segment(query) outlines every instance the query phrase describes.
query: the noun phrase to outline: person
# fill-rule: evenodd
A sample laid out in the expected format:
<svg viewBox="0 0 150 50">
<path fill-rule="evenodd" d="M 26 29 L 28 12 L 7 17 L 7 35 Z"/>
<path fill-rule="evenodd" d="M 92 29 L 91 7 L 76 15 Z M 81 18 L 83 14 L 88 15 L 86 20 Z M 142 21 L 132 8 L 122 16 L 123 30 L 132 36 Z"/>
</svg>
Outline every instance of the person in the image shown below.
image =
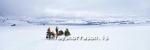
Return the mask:
<svg viewBox="0 0 150 50">
<path fill-rule="evenodd" d="M 55 30 L 56 32 L 58 35 L 58 28 L 57 26 Z"/>
<path fill-rule="evenodd" d="M 65 31 L 64 35 L 67 36 L 71 35 L 69 30 L 68 27 Z"/>
<path fill-rule="evenodd" d="M 57 25 L 55 29 L 56 33 L 56 39 L 57 39 L 59 32 L 58 34 L 58 29 Z"/>
<path fill-rule="evenodd" d="M 65 33 L 61 30 L 60 30 L 58 35 L 60 36 L 64 34 Z"/>
<path fill-rule="evenodd" d="M 46 40 L 47 39 L 53 39 L 55 36 L 54 32 L 51 31 L 50 26 L 47 30 Z"/>
</svg>

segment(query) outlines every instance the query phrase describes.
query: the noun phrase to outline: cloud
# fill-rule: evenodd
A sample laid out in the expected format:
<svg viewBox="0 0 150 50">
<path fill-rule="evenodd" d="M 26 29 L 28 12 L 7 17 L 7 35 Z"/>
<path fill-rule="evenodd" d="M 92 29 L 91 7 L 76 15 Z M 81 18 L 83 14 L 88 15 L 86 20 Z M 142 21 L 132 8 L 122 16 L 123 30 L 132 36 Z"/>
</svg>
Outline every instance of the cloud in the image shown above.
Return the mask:
<svg viewBox="0 0 150 50">
<path fill-rule="evenodd" d="M 150 10 L 150 5 L 149 0 L 0 0 L 0 15 L 6 15 L 23 16 L 106 16 L 104 15 L 112 16 L 110 15 L 117 16 L 128 16 L 132 15 L 141 16 L 149 16 L 150 11 L 149 8 Z"/>
</svg>

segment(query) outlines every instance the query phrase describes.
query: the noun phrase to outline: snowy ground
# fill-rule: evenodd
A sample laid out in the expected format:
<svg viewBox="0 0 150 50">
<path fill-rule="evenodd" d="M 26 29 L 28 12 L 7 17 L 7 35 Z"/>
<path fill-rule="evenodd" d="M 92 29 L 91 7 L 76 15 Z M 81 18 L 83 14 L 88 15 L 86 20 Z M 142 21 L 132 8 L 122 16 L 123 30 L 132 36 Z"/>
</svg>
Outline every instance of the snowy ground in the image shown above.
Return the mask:
<svg viewBox="0 0 150 50">
<path fill-rule="evenodd" d="M 46 31 L 49 26 L 16 26 L 12 27 L 8 26 L 0 26 L 0 50 L 150 50 L 149 45 L 150 47 L 150 29 L 150 25 L 134 25 L 126 26 L 128 25 L 116 26 L 104 26 L 96 25 L 78 26 L 71 26 L 57 25 L 59 28 L 64 30 L 65 28 L 69 28 L 72 37 L 75 36 L 94 36 L 107 35 L 109 37 L 109 41 L 65 41 L 51 40 L 47 40 L 45 39 Z M 55 28 L 56 25 L 53 25 L 50 27 Z"/>
</svg>

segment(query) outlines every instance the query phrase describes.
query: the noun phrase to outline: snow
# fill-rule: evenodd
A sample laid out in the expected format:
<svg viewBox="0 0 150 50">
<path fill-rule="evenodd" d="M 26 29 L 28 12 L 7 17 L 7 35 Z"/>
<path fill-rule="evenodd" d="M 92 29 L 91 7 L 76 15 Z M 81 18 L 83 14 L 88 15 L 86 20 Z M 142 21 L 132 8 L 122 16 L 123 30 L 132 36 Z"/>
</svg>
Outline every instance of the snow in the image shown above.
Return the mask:
<svg viewBox="0 0 150 50">
<path fill-rule="evenodd" d="M 148 24 L 144 24 L 140 25 L 125 25 L 115 26 L 117 25 L 112 26 L 108 26 L 92 25 L 80 25 L 76 26 L 72 25 L 57 25 L 41 26 L 22 26 L 12 26 L 14 27 L 8 26 L 0 26 L 1 33 L 0 34 L 0 50 L 150 50 L 149 45 L 150 47 L 150 38 L 149 34 L 150 30 L 150 25 Z M 65 41 L 53 40 L 49 40 L 45 39 L 47 28 L 50 27 L 54 29 L 57 26 L 59 27 L 59 29 L 65 30 L 65 28 L 68 28 L 70 30 L 71 34 L 72 35 L 68 37 L 82 36 L 87 37 L 88 37 L 105 35 L 109 37 L 109 41 L 75 41 Z"/>
<path fill-rule="evenodd" d="M 17 17 L 10 17 L 12 18 L 8 17 L 0 17 L 0 23 L 1 23 L 0 25 L 6 25 L 8 26 L 13 24 L 20 25 L 25 25 L 23 26 L 30 25 L 132 25 L 136 24 L 134 25 L 141 24 L 150 24 L 150 18 L 148 17 L 93 17 L 95 18 L 89 17 L 71 17 L 73 18 L 69 17 L 52 17 L 47 16 L 43 17 L 21 17 L 23 18 L 19 17 L 21 18 Z"/>
<path fill-rule="evenodd" d="M 0 17 L 0 40 L 0 50 L 113 50 L 150 50 L 149 45 L 150 47 L 149 31 L 150 33 L 150 18 L 148 17 L 93 17 L 95 18 L 89 17 L 48 17 Z M 90 41 L 82 40 L 48 40 L 45 38 L 47 29 L 49 27 L 53 28 L 52 30 L 54 31 L 56 26 L 57 26 L 64 31 L 67 27 L 70 30 L 71 34 L 72 35 L 66 38 L 75 37 L 98 37 L 101 39 L 106 38 L 109 40 L 88 40 Z M 59 36 L 60 39 L 65 37 L 63 36 Z M 10 26 L 14 24 L 16 24 L 16 26 Z"/>
</svg>

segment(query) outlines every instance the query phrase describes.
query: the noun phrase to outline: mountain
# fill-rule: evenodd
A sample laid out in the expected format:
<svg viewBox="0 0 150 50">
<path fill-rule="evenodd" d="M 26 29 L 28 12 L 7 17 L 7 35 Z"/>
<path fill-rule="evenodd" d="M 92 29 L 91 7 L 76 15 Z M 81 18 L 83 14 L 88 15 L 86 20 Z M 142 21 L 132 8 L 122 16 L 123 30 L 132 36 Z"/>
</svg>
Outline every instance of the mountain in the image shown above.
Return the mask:
<svg viewBox="0 0 150 50">
<path fill-rule="evenodd" d="M 150 18 L 148 17 L 92 17 L 94 18 L 90 17 L 48 17 L 50 16 L 42 17 L 16 17 L 18 18 L 14 17 L 5 17 L 1 16 L 0 19 L 0 23 L 1 23 L 0 25 L 10 25 L 14 24 L 19 25 L 121 25 L 136 24 L 150 24 Z"/>
</svg>

